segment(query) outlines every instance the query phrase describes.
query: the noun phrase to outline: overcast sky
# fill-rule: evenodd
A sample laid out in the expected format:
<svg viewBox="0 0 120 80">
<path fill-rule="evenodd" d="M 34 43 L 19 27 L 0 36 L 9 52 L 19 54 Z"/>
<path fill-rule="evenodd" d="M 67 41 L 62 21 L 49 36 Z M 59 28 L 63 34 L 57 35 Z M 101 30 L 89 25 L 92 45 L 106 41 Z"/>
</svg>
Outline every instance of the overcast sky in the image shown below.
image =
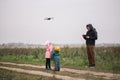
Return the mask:
<svg viewBox="0 0 120 80">
<path fill-rule="evenodd" d="M 83 36 L 81 35 L 86 33 L 86 24 L 92 23 L 91 24 L 97 29 L 98 33 L 98 39 L 95 43 L 120 43 L 120 0 L 0 0 L 0 44 L 5 43 L 9 43 L 13 42 L 17 43 L 20 42 L 24 43 L 43 44 L 46 40 L 50 40 L 52 43 L 65 44 L 76 44 L 85 43 L 85 40 L 81 37 Z M 54 19 L 49 21 L 43 19 L 47 17 L 54 17 Z"/>
</svg>

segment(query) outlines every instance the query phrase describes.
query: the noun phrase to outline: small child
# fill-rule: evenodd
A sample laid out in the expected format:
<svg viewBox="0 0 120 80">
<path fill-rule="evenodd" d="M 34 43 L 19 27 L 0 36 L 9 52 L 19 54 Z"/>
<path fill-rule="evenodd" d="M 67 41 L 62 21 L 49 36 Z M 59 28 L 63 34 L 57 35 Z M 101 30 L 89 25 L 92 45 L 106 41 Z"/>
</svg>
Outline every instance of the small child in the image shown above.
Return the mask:
<svg viewBox="0 0 120 80">
<path fill-rule="evenodd" d="M 46 46 L 46 51 L 45 55 L 46 61 L 46 68 L 47 70 L 51 70 L 51 63 L 50 63 L 52 51 L 53 47 L 51 43 L 48 41 L 47 40 L 45 44 Z"/>
<path fill-rule="evenodd" d="M 60 71 L 60 53 L 59 55 L 60 47 L 59 46 L 55 46 L 53 51 L 52 52 L 52 60 L 54 61 L 55 67 L 55 71 Z"/>
</svg>

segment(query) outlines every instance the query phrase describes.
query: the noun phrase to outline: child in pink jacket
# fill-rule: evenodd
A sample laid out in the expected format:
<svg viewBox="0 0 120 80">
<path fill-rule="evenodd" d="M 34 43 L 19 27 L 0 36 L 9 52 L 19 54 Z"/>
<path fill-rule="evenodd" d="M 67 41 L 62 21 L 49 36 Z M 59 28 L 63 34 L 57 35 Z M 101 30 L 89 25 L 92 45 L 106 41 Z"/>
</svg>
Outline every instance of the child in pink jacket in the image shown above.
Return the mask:
<svg viewBox="0 0 120 80">
<path fill-rule="evenodd" d="M 47 40 L 45 44 L 46 46 L 46 51 L 45 55 L 46 61 L 46 68 L 47 70 L 51 70 L 51 66 L 50 63 L 52 51 L 53 47 L 51 43 L 48 41 Z"/>
</svg>

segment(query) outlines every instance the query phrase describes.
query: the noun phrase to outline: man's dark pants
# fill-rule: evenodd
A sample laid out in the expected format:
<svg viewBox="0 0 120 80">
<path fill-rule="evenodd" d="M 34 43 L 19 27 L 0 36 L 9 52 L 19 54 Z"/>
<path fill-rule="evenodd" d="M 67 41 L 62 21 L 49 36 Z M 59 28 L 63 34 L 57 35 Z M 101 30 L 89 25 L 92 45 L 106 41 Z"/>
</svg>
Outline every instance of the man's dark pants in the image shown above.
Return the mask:
<svg viewBox="0 0 120 80">
<path fill-rule="evenodd" d="M 87 52 L 89 63 L 89 65 L 95 65 L 95 50 L 94 52 L 95 46 L 93 45 L 87 45 Z"/>
</svg>

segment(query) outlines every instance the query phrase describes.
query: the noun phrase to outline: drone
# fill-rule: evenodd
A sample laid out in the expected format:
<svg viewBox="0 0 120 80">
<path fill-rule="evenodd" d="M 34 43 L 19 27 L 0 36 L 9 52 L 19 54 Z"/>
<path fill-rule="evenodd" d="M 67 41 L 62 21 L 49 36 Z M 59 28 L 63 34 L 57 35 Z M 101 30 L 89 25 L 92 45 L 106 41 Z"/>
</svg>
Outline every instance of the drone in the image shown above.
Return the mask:
<svg viewBox="0 0 120 80">
<path fill-rule="evenodd" d="M 48 17 L 43 20 L 53 20 L 55 18 L 51 17 Z"/>
</svg>

